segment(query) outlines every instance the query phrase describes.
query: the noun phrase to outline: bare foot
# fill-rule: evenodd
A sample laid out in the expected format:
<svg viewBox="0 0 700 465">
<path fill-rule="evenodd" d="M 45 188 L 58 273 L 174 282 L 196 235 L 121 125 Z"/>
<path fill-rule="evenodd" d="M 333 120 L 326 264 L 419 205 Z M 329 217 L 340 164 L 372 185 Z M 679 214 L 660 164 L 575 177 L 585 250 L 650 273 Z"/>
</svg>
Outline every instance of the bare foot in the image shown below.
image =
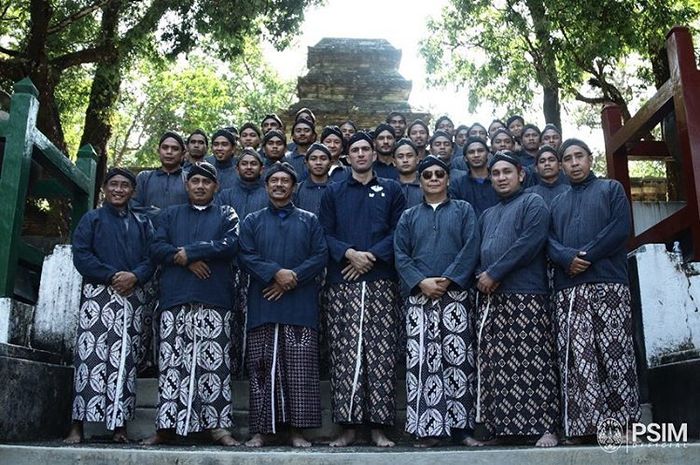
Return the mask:
<svg viewBox="0 0 700 465">
<path fill-rule="evenodd" d="M 440 441 L 440 439 L 436 437 L 423 437 L 425 438 L 420 438 L 415 444 L 414 442 L 414 447 L 419 448 L 428 448 L 436 446 Z"/>
<path fill-rule="evenodd" d="M 157 430 L 155 434 L 148 438 L 141 440 L 140 443 L 142 445 L 150 445 L 167 444 L 173 440 L 173 436 L 171 432 L 167 430 Z"/>
<path fill-rule="evenodd" d="M 373 443 L 378 447 L 394 447 L 395 443 L 387 438 L 383 430 L 378 428 L 371 429 L 371 438 Z"/>
<path fill-rule="evenodd" d="M 305 439 L 301 433 L 296 430 L 292 430 L 289 435 L 289 439 L 292 447 L 299 448 L 306 448 L 311 447 L 312 443 Z"/>
<path fill-rule="evenodd" d="M 83 441 L 83 422 L 72 422 L 71 428 L 67 437 L 63 441 L 64 443 L 69 444 L 77 444 Z"/>
<path fill-rule="evenodd" d="M 350 445 L 354 443 L 356 439 L 356 430 L 353 428 L 347 428 L 333 441 L 328 445 L 331 447 L 345 447 Z"/>
<path fill-rule="evenodd" d="M 112 438 L 112 441 L 116 443 L 128 443 L 129 441 L 127 433 L 127 429 L 126 426 L 121 427 L 115 428 Z"/>
<path fill-rule="evenodd" d="M 265 437 L 261 434 L 257 433 L 249 440 L 244 443 L 248 447 L 252 447 L 257 448 L 262 447 L 265 443 Z"/>
<path fill-rule="evenodd" d="M 467 435 L 461 442 L 463 445 L 471 447 L 480 447 L 485 445 L 485 441 L 480 441 L 476 439 L 471 436 Z"/>
<path fill-rule="evenodd" d="M 210 429 L 210 433 L 213 443 L 225 446 L 239 446 L 240 442 L 235 439 L 230 433 L 227 429 L 221 428 L 216 428 L 211 430 Z"/>
<path fill-rule="evenodd" d="M 538 439 L 535 445 L 537 447 L 548 448 L 557 446 L 559 441 L 557 435 L 552 433 L 545 433 Z"/>
</svg>

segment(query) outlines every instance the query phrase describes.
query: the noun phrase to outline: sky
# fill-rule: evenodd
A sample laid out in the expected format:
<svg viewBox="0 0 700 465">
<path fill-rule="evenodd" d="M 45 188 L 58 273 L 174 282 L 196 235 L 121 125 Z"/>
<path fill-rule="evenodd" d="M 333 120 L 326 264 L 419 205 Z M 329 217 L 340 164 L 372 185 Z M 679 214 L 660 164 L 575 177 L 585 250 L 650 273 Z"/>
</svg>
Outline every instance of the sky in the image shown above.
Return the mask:
<svg viewBox="0 0 700 465">
<path fill-rule="evenodd" d="M 284 79 L 292 79 L 306 73 L 306 58 L 307 48 L 316 44 L 324 37 L 383 38 L 389 41 L 393 46 L 402 50 L 402 59 L 399 71 L 406 78 L 412 81 L 413 86 L 409 101 L 412 106 L 430 111 L 434 119 L 445 114 L 451 117 L 455 125 L 479 122 L 487 126 L 494 117 L 494 107 L 488 103 L 482 104 L 473 115 L 468 112 L 468 92 L 464 90 L 459 91 L 453 88 L 427 88 L 425 81 L 426 74 L 424 62 L 419 52 L 419 41 L 429 34 L 426 25 L 428 17 L 438 18 L 443 7 L 447 4 L 449 0 L 433 0 L 429 2 L 418 0 L 326 0 L 325 5 L 308 9 L 300 33 L 293 41 L 290 47 L 282 52 L 278 52 L 268 45 L 264 47 L 266 58 L 278 71 Z M 601 131 L 592 131 L 587 128 L 575 128 L 567 123 L 567 115 L 562 113 L 564 137 L 575 135 L 586 139 L 595 151 L 602 150 L 604 145 Z M 533 112 L 525 114 L 526 119 L 532 118 L 534 123 L 541 127 L 545 124 L 538 100 Z"/>
</svg>

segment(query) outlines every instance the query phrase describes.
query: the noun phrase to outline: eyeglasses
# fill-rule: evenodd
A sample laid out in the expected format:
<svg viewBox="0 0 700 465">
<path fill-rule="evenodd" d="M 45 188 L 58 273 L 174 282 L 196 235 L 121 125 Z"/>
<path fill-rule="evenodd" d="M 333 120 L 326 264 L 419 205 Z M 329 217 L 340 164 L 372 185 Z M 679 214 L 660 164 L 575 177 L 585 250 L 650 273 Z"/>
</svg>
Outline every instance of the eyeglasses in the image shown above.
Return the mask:
<svg viewBox="0 0 700 465">
<path fill-rule="evenodd" d="M 437 171 L 424 171 L 421 173 L 421 177 L 425 180 L 429 180 L 433 178 L 433 174 L 437 179 L 442 179 L 446 177 L 446 172 L 443 170 L 439 170 Z"/>
</svg>

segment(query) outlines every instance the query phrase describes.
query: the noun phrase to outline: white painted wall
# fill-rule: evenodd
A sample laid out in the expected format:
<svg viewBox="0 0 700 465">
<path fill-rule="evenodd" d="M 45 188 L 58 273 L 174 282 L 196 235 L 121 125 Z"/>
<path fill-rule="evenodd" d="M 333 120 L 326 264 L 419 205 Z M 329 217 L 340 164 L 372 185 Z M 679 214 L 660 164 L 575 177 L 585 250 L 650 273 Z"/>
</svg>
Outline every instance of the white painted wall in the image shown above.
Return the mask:
<svg viewBox="0 0 700 465">
<path fill-rule="evenodd" d="M 34 322 L 34 330 L 32 340 L 33 347 L 62 354 L 67 361 L 71 361 L 75 341 L 78 319 L 82 281 L 82 277 L 75 268 L 72 261 L 72 250 L 70 245 L 57 245 L 54 249 L 53 253 L 44 258 L 40 287 Z"/>
<path fill-rule="evenodd" d="M 676 351 L 700 348 L 700 263 L 682 264 L 680 257 L 668 252 L 663 244 L 650 244 L 641 247 L 630 253 L 637 259 L 641 306 L 648 367 L 658 365 L 659 357 Z"/>
</svg>

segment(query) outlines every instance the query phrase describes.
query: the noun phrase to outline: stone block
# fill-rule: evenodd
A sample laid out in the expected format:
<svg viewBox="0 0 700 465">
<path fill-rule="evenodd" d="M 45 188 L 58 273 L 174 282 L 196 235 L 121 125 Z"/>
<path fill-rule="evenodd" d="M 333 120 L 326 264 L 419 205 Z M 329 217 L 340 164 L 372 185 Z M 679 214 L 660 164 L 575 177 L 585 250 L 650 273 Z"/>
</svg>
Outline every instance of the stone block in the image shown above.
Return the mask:
<svg viewBox="0 0 700 465">
<path fill-rule="evenodd" d="M 73 368 L 67 366 L 13 357 L 0 356 L 0 393 L 0 441 L 23 441 L 64 437 L 69 426 L 72 394 Z"/>
<path fill-rule="evenodd" d="M 65 361 L 72 362 L 78 320 L 82 277 L 75 268 L 72 261 L 72 250 L 70 245 L 59 245 L 54 248 L 54 252 L 46 257 L 43 264 L 40 290 L 35 314 L 32 341 L 33 347 L 61 354 Z"/>
<path fill-rule="evenodd" d="M 11 298 L 4 297 L 0 299 L 0 343 L 6 343 L 24 346 L 29 344 L 31 329 L 35 308 L 34 306 L 21 302 Z"/>
</svg>

